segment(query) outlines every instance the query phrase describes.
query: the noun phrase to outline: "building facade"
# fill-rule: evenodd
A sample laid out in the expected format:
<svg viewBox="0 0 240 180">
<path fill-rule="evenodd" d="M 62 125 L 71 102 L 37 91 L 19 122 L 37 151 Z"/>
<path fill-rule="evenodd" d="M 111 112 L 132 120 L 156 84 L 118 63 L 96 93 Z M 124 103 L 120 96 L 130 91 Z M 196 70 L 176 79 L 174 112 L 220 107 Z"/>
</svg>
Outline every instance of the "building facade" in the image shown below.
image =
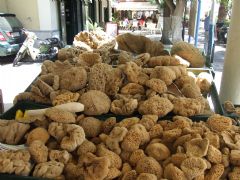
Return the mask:
<svg viewBox="0 0 240 180">
<path fill-rule="evenodd" d="M 30 31 L 36 32 L 39 38 L 45 38 L 54 36 L 60 38 L 67 44 L 72 44 L 73 38 L 77 33 L 83 30 L 87 29 L 86 23 L 89 17 L 94 22 L 96 22 L 103 26 L 107 21 L 111 21 L 111 14 L 112 10 L 111 5 L 111 0 L 0 0 L 0 12 L 5 13 L 12 13 L 16 15 L 26 29 Z"/>
</svg>

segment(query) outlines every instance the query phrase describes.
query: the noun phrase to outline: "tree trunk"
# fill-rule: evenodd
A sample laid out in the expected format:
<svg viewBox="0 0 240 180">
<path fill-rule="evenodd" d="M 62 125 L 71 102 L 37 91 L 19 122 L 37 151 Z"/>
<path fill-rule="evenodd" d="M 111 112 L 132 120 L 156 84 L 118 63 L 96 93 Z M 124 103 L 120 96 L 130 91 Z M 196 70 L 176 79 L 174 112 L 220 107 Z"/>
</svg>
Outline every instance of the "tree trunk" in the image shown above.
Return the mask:
<svg viewBox="0 0 240 180">
<path fill-rule="evenodd" d="M 164 3 L 163 19 L 163 28 L 161 42 L 164 44 L 172 44 L 170 40 L 171 30 L 171 20 L 170 16 L 171 12 L 169 7 L 168 7 L 166 3 Z"/>
<path fill-rule="evenodd" d="M 184 11 L 186 1 L 184 0 L 177 0 L 176 7 L 173 13 L 171 18 L 172 18 L 171 24 L 172 34 L 172 42 L 174 43 L 180 41 L 182 41 L 182 19 Z"/>
<path fill-rule="evenodd" d="M 224 22 L 226 19 L 228 12 L 228 8 L 227 3 L 225 3 L 221 2 L 219 7 L 218 16 L 218 22 Z"/>
</svg>

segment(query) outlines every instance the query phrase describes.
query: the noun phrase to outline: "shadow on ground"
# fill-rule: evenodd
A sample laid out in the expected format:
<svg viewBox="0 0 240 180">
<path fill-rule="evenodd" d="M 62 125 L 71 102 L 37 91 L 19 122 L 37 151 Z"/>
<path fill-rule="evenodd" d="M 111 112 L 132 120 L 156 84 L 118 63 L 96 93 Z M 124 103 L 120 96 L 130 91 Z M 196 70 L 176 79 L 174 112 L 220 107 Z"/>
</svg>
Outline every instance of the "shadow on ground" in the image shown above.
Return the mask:
<svg viewBox="0 0 240 180">
<path fill-rule="evenodd" d="M 12 63 L 15 57 L 15 55 L 11 55 L 11 56 L 0 57 L 0 65 L 8 64 Z"/>
</svg>

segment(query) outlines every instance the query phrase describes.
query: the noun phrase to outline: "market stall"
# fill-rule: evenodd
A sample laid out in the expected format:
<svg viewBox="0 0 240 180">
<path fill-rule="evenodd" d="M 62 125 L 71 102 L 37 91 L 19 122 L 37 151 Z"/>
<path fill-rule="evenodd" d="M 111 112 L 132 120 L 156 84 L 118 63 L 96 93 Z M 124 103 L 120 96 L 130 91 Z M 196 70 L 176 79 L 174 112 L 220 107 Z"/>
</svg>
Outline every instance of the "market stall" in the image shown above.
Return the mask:
<svg viewBox="0 0 240 180">
<path fill-rule="evenodd" d="M 0 152 L 0 179 L 4 178 L 24 176 L 31 176 L 31 179 L 41 178 L 60 179 L 88 179 L 92 180 L 117 179 L 157 180 L 162 178 L 171 179 L 239 179 L 239 162 L 240 147 L 238 146 L 240 129 L 237 121 L 225 116 L 217 95 L 213 79 L 214 74 L 211 69 L 205 66 L 205 60 L 200 51 L 190 44 L 183 42 L 174 44 L 168 52 L 160 42 L 152 41 L 146 37 L 127 34 L 119 36 L 114 40 L 101 31 L 95 32 L 81 32 L 74 37 L 74 47 L 61 49 L 56 62 L 48 61 L 43 62 L 41 73 L 31 85 L 28 90 L 17 95 L 14 102 L 15 106 L 1 117 L 0 124 L 0 147 L 5 150 Z"/>
</svg>

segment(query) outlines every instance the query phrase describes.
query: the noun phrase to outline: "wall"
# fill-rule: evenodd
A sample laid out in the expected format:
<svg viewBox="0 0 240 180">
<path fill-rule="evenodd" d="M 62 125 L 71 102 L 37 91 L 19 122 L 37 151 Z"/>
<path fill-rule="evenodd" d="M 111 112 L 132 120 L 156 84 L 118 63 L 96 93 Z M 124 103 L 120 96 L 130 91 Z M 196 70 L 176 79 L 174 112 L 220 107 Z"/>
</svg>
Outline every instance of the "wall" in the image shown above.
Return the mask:
<svg viewBox="0 0 240 180">
<path fill-rule="evenodd" d="M 39 21 L 38 11 L 37 4 L 37 0 L 24 0 L 24 2 L 23 4 L 23 0 L 6 0 L 7 5 L 7 9 L 9 13 L 13 13 L 17 15 L 18 18 L 22 23 L 25 28 L 31 30 L 37 30 L 40 28 Z"/>
<path fill-rule="evenodd" d="M 39 38 L 44 38 L 52 36 L 56 36 L 59 37 L 59 27 L 58 14 L 57 3 L 56 1 L 48 0 L 37 0 L 38 9 L 39 17 L 39 22 L 40 26 L 39 29 L 41 33 L 40 35 L 39 33 L 37 34 L 41 37 Z"/>
<path fill-rule="evenodd" d="M 0 12 L 2 13 L 6 13 L 7 11 L 6 0 L 0 0 Z"/>
<path fill-rule="evenodd" d="M 59 37 L 59 29 L 58 14 L 57 3 L 56 1 L 48 0 L 0 0 L 0 12 L 5 12 L 12 13 L 16 14 L 16 15 L 21 22 L 25 28 L 31 31 L 36 32 L 39 38 L 46 38 L 48 37 L 55 36 Z"/>
</svg>

